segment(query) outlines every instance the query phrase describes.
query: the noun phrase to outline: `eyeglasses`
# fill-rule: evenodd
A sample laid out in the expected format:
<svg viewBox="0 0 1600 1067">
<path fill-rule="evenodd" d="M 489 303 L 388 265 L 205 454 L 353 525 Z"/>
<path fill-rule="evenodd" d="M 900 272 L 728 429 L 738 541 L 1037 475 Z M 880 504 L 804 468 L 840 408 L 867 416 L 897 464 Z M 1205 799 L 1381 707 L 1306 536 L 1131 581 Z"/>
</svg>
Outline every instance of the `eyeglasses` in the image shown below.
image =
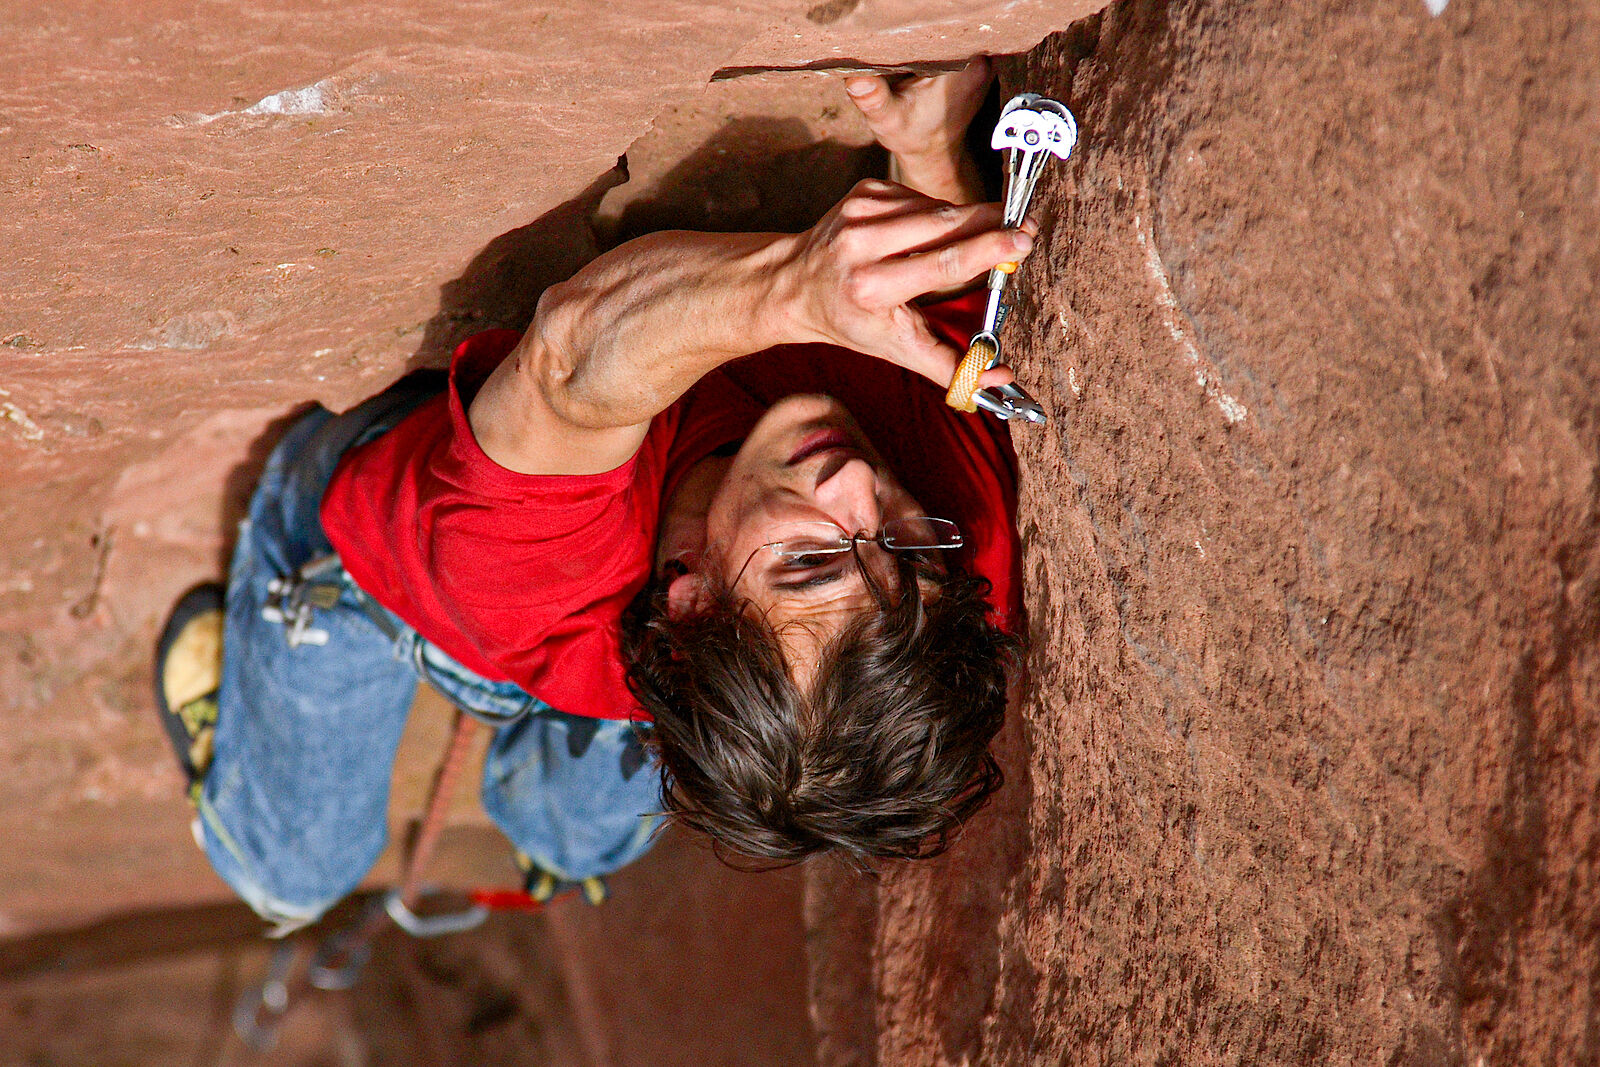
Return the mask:
<svg viewBox="0 0 1600 1067">
<path fill-rule="evenodd" d="M 765 548 L 786 565 L 820 566 L 832 558 L 852 551 L 858 542 L 874 542 L 891 552 L 958 549 L 964 546 L 964 539 L 954 521 L 926 516 L 917 516 L 888 521 L 876 534 L 851 534 L 835 523 L 824 521 L 794 523 L 781 527 L 782 539 L 757 546 L 733 582 L 735 586 L 755 557 Z"/>
</svg>

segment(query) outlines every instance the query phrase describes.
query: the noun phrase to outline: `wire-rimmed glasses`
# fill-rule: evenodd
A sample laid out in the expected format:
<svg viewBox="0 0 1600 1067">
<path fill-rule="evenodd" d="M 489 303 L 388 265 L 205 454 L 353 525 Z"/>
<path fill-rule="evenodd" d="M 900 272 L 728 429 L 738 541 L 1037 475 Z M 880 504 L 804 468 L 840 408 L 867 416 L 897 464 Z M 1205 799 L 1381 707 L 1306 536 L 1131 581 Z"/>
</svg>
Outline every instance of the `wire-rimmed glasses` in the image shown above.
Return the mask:
<svg viewBox="0 0 1600 1067">
<path fill-rule="evenodd" d="M 964 539 L 954 521 L 928 516 L 914 516 L 885 522 L 876 534 L 861 533 L 851 534 L 842 527 L 829 521 L 796 522 L 779 528 L 782 539 L 757 546 L 733 582 L 735 586 L 757 554 L 766 549 L 781 562 L 792 566 L 823 565 L 833 557 L 852 551 L 858 542 L 874 542 L 891 552 L 958 549 L 964 546 Z"/>
</svg>

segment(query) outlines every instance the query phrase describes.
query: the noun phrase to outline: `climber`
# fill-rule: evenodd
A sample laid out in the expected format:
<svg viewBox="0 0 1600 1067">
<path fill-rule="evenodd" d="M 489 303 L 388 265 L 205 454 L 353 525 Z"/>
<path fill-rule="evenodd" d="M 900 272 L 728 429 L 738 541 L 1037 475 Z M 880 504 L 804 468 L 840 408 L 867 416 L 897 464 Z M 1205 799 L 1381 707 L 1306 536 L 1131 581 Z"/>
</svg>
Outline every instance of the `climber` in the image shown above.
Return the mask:
<svg viewBox="0 0 1600 1067">
<path fill-rule="evenodd" d="M 655 233 L 616 247 L 543 295 L 527 332 L 489 331 L 460 345 L 445 381 L 415 375 L 339 417 L 318 407 L 291 428 L 270 457 L 242 529 L 225 591 L 203 587 L 179 603 L 158 650 L 159 702 L 192 784 L 198 838 L 217 871 L 262 915 L 289 927 L 311 921 L 358 884 L 385 844 L 388 781 L 418 675 L 464 710 L 497 725 L 481 784 L 485 810 L 546 882 L 592 880 L 643 854 L 664 814 L 707 834 L 723 852 L 780 863 L 831 850 L 855 861 L 932 855 L 1001 782 L 988 746 L 1002 722 L 1019 615 L 1014 458 L 1003 423 L 950 410 L 942 396 L 981 308 L 981 291 L 952 296 L 997 263 L 1026 255 L 1034 227 L 1004 231 L 962 139 L 991 77 L 981 57 L 957 73 L 902 81 L 853 76 L 844 85 L 891 160 L 890 181 L 864 181 L 803 234 Z M 982 385 L 1011 382 L 1009 369 L 994 367 Z"/>
</svg>

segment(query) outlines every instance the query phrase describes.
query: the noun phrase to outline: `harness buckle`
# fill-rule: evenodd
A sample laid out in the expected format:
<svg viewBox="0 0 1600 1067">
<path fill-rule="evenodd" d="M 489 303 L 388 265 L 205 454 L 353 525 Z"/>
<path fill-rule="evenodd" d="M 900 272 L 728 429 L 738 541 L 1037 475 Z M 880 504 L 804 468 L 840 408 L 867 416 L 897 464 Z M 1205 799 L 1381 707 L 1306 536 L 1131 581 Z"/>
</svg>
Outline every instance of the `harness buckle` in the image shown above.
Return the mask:
<svg viewBox="0 0 1600 1067">
<path fill-rule="evenodd" d="M 297 648 L 303 645 L 326 646 L 330 633 L 313 625 L 315 608 L 329 609 L 337 603 L 341 588 L 337 576 L 341 568 L 338 555 L 328 555 L 312 560 L 298 569 L 292 577 L 272 579 L 268 585 L 269 600 L 260 612 L 264 620 L 285 625 L 288 647 Z"/>
</svg>

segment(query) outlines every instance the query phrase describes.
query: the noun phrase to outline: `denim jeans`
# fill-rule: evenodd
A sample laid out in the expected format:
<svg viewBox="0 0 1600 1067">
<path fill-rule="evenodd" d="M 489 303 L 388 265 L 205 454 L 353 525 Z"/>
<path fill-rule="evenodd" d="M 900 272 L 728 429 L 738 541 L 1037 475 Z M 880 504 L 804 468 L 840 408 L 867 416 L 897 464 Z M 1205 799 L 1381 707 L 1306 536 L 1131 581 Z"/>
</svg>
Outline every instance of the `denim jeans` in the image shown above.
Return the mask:
<svg viewBox="0 0 1600 1067">
<path fill-rule="evenodd" d="M 484 679 L 460 664 L 368 597 L 335 561 L 329 566 L 338 602 L 313 612 L 312 624 L 327 640 L 290 647 L 286 625 L 262 616 L 273 595 L 268 585 L 333 552 L 317 517 L 322 495 L 343 450 L 393 426 L 441 383 L 408 380 L 340 417 L 317 407 L 297 422 L 272 452 L 242 527 L 230 569 L 215 754 L 199 797 L 203 847 L 217 872 L 263 917 L 290 926 L 312 921 L 358 885 L 386 844 L 388 796 L 395 755 L 419 678 L 429 682 L 457 706 L 501 723 L 485 760 L 481 794 L 486 812 L 514 846 L 545 870 L 572 880 L 610 873 L 649 849 L 661 810 L 659 774 L 645 761 L 634 723 L 564 715 L 511 684 Z"/>
</svg>

